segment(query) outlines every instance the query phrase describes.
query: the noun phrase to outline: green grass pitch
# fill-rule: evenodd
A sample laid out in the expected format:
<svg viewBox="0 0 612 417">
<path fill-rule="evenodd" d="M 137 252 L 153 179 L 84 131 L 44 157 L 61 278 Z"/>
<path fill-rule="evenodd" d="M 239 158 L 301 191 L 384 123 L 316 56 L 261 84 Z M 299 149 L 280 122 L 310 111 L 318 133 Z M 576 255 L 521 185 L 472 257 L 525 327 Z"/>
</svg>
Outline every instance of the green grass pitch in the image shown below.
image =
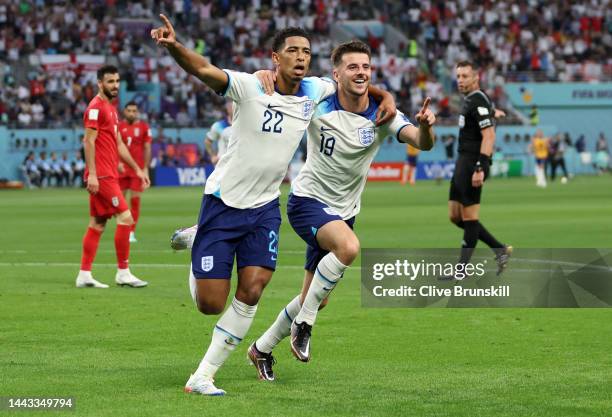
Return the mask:
<svg viewBox="0 0 612 417">
<path fill-rule="evenodd" d="M 198 213 L 201 188 L 160 188 L 147 191 L 143 198 L 141 222 L 137 231 L 139 242 L 132 246 L 131 271 L 151 283 L 147 289 L 74 289 L 88 212 L 85 190 L 6 191 L 0 193 L 1 242 L 0 247 L 0 396 L 69 396 L 77 398 L 74 415 L 85 416 L 471 416 L 609 416 L 612 408 L 612 310 L 596 309 L 365 309 L 360 306 L 358 267 L 351 268 L 320 315 L 313 333 L 313 359 L 308 365 L 293 360 L 286 340 L 276 349 L 276 383 L 259 382 L 245 355 L 248 345 L 266 328 L 301 286 L 304 244 L 284 220 L 280 241 L 279 267 L 263 296 L 251 331 L 217 376 L 217 384 L 228 391 L 227 397 L 211 398 L 184 394 L 182 388 L 204 353 L 217 317 L 204 317 L 193 307 L 187 284 L 189 253 L 170 251 L 168 238 L 175 227 L 194 224 Z M 544 190 L 537 189 L 532 178 L 488 181 L 484 194 L 481 221 L 499 238 L 518 247 L 610 247 L 612 242 L 611 177 L 580 177 L 564 185 L 557 183 Z M 395 184 L 368 184 L 355 229 L 364 247 L 458 247 L 462 234 L 446 220 L 448 183 L 421 182 L 411 189 Z M 116 267 L 113 243 L 114 224 L 112 220 L 101 242 L 93 273 L 101 282 L 112 283 Z M 13 415 L 51 415 L 45 412 L 20 412 Z M 288 188 L 283 187 L 283 212 Z"/>
</svg>

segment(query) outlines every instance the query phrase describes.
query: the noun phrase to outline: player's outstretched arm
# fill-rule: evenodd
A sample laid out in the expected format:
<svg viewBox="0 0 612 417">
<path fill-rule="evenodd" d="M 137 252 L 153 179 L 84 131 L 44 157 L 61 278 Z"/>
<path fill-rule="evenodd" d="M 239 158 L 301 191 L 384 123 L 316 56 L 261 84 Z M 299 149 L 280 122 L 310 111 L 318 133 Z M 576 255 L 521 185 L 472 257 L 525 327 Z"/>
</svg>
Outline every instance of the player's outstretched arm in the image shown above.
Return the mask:
<svg viewBox="0 0 612 417">
<path fill-rule="evenodd" d="M 422 150 L 428 150 L 432 149 L 435 142 L 435 134 L 433 130 L 433 124 L 435 124 L 436 118 L 432 111 L 428 107 L 431 100 L 430 97 L 427 97 L 420 111 L 415 115 L 415 119 L 420 124 L 418 128 L 412 125 L 405 126 L 399 133 L 399 140 L 403 142 L 408 143 Z"/>
<path fill-rule="evenodd" d="M 92 194 L 96 194 L 99 189 L 95 159 L 95 141 L 97 137 L 97 130 L 90 128 L 85 128 L 84 139 L 84 149 L 85 161 L 88 171 L 88 176 L 85 180 L 87 184 L 87 190 Z"/>
<path fill-rule="evenodd" d="M 180 66 L 187 72 L 197 77 L 215 91 L 220 92 L 225 90 L 229 82 L 228 75 L 223 71 L 210 63 L 207 59 L 195 52 L 187 48 L 176 40 L 176 36 L 173 26 L 165 15 L 159 14 L 164 26 L 151 30 L 151 37 L 155 40 L 157 44 L 165 47 Z"/>
</svg>

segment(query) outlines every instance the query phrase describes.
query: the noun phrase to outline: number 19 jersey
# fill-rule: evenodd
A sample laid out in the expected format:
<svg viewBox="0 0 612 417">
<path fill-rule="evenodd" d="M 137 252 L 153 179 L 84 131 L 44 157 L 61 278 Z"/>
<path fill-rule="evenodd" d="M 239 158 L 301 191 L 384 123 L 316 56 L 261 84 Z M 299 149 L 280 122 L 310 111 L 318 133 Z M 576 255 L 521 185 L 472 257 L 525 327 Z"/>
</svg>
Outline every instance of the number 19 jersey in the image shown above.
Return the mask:
<svg viewBox="0 0 612 417">
<path fill-rule="evenodd" d="M 379 127 L 375 126 L 376 113 L 378 109 L 377 103 L 370 96 L 369 105 L 365 112 L 359 114 L 345 111 L 340 104 L 336 93 L 319 104 L 308 130 L 307 161 L 292 184 L 292 193 L 298 196 L 313 198 L 324 203 L 346 221 L 360 212 L 360 198 L 365 185 L 370 165 L 381 144 L 387 137 L 392 135 L 396 138 L 402 128 L 412 124 L 399 110 L 391 122 Z"/>
<path fill-rule="evenodd" d="M 303 78 L 298 91 L 295 95 L 283 95 L 276 92 L 271 96 L 265 95 L 257 77 L 250 74 L 225 70 L 229 77 L 227 88 L 222 94 L 234 100 L 234 110 L 231 134 L 226 153 L 222 155 L 214 171 L 206 182 L 205 193 L 217 196 L 228 206 L 241 209 L 260 207 L 277 198 L 280 194 L 279 187 L 286 174 L 290 162 L 310 122 L 317 104 L 335 92 L 335 84 L 331 81 L 314 77 Z"/>
</svg>

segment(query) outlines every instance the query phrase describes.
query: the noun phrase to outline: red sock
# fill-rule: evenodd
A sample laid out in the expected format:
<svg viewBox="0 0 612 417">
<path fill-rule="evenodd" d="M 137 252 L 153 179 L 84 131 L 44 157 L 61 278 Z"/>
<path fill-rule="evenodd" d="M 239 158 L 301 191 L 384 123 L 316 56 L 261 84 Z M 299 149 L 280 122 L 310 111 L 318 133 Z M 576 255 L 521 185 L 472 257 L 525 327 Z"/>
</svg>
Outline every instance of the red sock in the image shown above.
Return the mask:
<svg viewBox="0 0 612 417">
<path fill-rule="evenodd" d="M 139 218 L 140 210 L 140 197 L 132 197 L 130 200 L 130 209 L 134 222 L 133 226 L 132 227 L 132 231 L 134 231 L 136 227 Z"/>
<path fill-rule="evenodd" d="M 91 271 L 93 262 L 95 258 L 97 251 L 100 238 L 103 233 L 89 226 L 83 238 L 82 246 L 83 245 L 81 265 L 81 270 L 86 271 Z"/>
<path fill-rule="evenodd" d="M 115 247 L 116 251 L 118 268 L 120 269 L 124 269 L 128 268 L 129 252 L 130 248 L 129 237 L 131 231 L 132 225 L 126 225 L 118 224 L 116 228 L 115 237 Z"/>
</svg>

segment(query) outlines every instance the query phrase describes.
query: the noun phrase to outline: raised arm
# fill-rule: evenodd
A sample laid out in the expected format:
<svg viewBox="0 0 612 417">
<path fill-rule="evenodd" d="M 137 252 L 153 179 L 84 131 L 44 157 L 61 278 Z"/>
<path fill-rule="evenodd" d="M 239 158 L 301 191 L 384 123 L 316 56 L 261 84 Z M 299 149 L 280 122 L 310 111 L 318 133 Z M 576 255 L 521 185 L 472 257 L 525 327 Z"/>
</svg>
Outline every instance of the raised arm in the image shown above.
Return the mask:
<svg viewBox="0 0 612 417">
<path fill-rule="evenodd" d="M 151 37 L 155 40 L 157 44 L 165 47 L 179 65 L 187 72 L 195 76 L 202 81 L 216 92 L 221 92 L 225 91 L 229 81 L 228 75 L 223 71 L 210 63 L 207 59 L 195 52 L 187 48 L 176 40 L 176 36 L 173 26 L 165 15 L 159 14 L 164 26 L 151 30 Z"/>
<path fill-rule="evenodd" d="M 408 125 L 401 129 L 398 135 L 398 139 L 402 142 L 409 143 L 419 149 L 426 151 L 432 149 L 435 142 L 435 135 L 433 129 L 433 125 L 436 120 L 435 116 L 432 111 L 428 107 L 431 99 L 427 96 L 420 111 L 416 114 L 415 119 L 420 124 L 418 128 L 412 125 Z"/>
</svg>

